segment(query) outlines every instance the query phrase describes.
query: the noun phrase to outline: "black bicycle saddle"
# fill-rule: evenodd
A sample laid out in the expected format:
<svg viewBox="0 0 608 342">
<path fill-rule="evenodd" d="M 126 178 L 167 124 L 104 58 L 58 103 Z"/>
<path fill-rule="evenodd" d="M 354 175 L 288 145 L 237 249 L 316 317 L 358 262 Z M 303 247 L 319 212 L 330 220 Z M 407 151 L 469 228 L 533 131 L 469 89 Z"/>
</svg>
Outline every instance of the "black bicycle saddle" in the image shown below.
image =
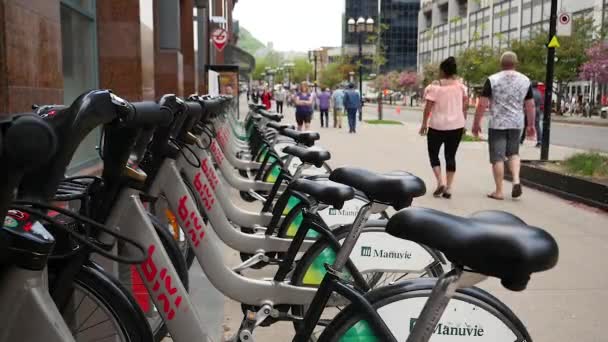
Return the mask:
<svg viewBox="0 0 608 342">
<path fill-rule="evenodd" d="M 333 171 L 328 178 L 332 181 L 348 185 L 356 189 L 361 191 L 372 201 L 388 204 L 398 210 L 411 205 L 413 198 L 425 195 L 426 189 L 424 182 L 419 178 L 409 173 L 402 171 L 382 174 L 373 172 L 363 169 L 351 167 L 341 167 Z"/>
<path fill-rule="evenodd" d="M 290 155 L 294 156 L 300 159 L 304 163 L 315 165 L 317 167 L 322 167 L 324 162 L 330 159 L 331 157 L 330 153 L 326 150 L 305 148 L 298 146 L 290 145 L 283 148 L 283 152 Z"/>
<path fill-rule="evenodd" d="M 274 129 L 278 131 L 281 131 L 287 128 L 294 129 L 294 126 L 289 124 L 282 124 L 277 122 L 271 121 L 266 124 L 266 126 Z"/>
<path fill-rule="evenodd" d="M 542 229 L 527 225 L 524 221 L 513 215 L 502 211 L 482 211 L 468 217 L 461 217 L 426 208 L 407 208 L 390 217 L 386 230 L 391 235 L 416 242 L 438 250 L 445 254 L 446 258 L 458 265 L 467 267 L 476 272 L 499 278 L 505 287 L 516 292 L 525 289 L 532 273 L 548 270 L 556 265 L 559 253 L 557 244 L 553 237 Z"/>
<path fill-rule="evenodd" d="M 259 110 L 258 113 L 268 119 L 276 122 L 280 122 L 283 118 L 283 115 L 278 113 L 271 112 L 266 110 Z"/>
<path fill-rule="evenodd" d="M 287 128 L 279 132 L 283 135 L 294 139 L 297 143 L 302 144 L 309 147 L 313 146 L 315 141 L 320 139 L 320 134 L 317 132 L 301 132 L 291 129 Z"/>
<path fill-rule="evenodd" d="M 304 179 L 298 179 L 291 183 L 290 186 L 293 190 L 308 194 L 318 201 L 332 206 L 337 209 L 342 209 L 344 202 L 354 198 L 355 193 L 353 188 L 345 185 L 329 181 L 315 181 Z"/>
</svg>

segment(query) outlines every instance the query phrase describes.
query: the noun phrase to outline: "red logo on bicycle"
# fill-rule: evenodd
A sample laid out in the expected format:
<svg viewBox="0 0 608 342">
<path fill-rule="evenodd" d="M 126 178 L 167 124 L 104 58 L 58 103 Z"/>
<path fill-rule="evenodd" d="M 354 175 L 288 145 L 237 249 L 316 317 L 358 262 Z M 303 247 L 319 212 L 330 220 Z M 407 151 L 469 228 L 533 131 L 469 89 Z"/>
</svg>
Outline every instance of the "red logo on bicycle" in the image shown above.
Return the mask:
<svg viewBox="0 0 608 342">
<path fill-rule="evenodd" d="M 162 268 L 159 273 L 157 266 L 152 258 L 156 248 L 153 244 L 148 247 L 148 257 L 142 265 L 142 272 L 149 283 L 153 283 L 151 295 L 155 295 L 158 301 L 163 302 L 160 308 L 166 315 L 168 320 L 172 320 L 183 299 L 181 295 L 178 295 L 178 288 L 172 286 L 172 280 L 171 276 L 167 274 L 167 268 Z"/>
<path fill-rule="evenodd" d="M 223 128 L 219 130 L 218 129 L 217 138 L 218 141 L 222 147 L 225 147 L 227 143 L 227 138 L 226 129 Z"/>
<path fill-rule="evenodd" d="M 187 233 L 190 237 L 194 246 L 198 247 L 203 238 L 205 234 L 202 222 L 199 222 L 199 218 L 195 211 L 189 211 L 186 204 L 188 197 L 184 195 L 184 196 L 180 198 L 178 206 L 178 214 L 185 228 Z"/>
<path fill-rule="evenodd" d="M 215 200 L 211 191 L 208 185 L 201 182 L 201 172 L 197 172 L 194 179 L 194 185 L 203 202 L 204 206 L 207 211 L 210 211 L 215 203 Z"/>
<path fill-rule="evenodd" d="M 215 191 L 219 182 L 217 175 L 214 170 L 212 166 L 209 165 L 210 163 L 207 157 L 206 159 L 201 160 L 201 168 L 205 176 L 210 184 L 212 189 Z"/>
<path fill-rule="evenodd" d="M 223 164 L 224 157 L 223 153 L 216 142 L 214 141 L 213 141 L 210 146 L 210 149 L 213 156 L 218 166 L 221 166 L 222 162 Z"/>
</svg>

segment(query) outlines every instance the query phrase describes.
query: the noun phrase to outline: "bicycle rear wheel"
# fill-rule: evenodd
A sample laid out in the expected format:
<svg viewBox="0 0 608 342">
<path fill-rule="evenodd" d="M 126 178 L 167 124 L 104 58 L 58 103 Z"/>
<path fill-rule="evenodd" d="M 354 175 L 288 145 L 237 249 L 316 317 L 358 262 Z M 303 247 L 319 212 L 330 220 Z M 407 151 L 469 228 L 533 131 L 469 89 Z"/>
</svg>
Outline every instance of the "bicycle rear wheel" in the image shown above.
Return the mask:
<svg viewBox="0 0 608 342">
<path fill-rule="evenodd" d="M 459 289 L 449 303 L 434 331 L 432 339 L 445 340 L 471 340 L 483 342 L 521 342 L 532 341 L 524 325 L 507 306 L 488 293 L 478 288 Z M 418 279 L 382 288 L 369 292 L 366 297 L 380 315 L 398 341 L 405 341 L 409 335 L 433 288 L 435 279 Z M 325 330 L 318 340 L 320 342 L 369 341 L 375 342 L 380 340 L 362 312 L 353 306 L 349 306 L 338 314 Z"/>
<path fill-rule="evenodd" d="M 75 276 L 71 285 L 73 289 L 69 304 L 61 312 L 66 323 L 72 332 L 74 339 L 78 342 L 109 341 L 131 342 L 148 341 L 153 340 L 153 335 L 145 317 L 128 291 L 104 272 L 84 265 Z M 50 282 L 55 278 L 53 274 L 49 274 Z"/>
</svg>

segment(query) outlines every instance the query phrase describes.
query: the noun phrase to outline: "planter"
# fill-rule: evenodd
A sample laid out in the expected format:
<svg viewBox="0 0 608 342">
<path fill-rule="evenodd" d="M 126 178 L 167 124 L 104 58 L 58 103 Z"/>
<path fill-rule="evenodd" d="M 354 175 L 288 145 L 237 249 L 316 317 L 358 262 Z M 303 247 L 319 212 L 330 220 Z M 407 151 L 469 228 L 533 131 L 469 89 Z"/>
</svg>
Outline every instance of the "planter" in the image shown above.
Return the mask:
<svg viewBox="0 0 608 342">
<path fill-rule="evenodd" d="M 581 203 L 608 211 L 608 185 L 580 177 L 568 175 L 541 167 L 544 165 L 557 162 L 553 161 L 546 162 L 523 160 L 521 166 L 520 177 L 522 184 L 532 188 L 551 193 L 565 199 Z M 505 167 L 505 179 L 512 180 L 508 167 Z"/>
</svg>

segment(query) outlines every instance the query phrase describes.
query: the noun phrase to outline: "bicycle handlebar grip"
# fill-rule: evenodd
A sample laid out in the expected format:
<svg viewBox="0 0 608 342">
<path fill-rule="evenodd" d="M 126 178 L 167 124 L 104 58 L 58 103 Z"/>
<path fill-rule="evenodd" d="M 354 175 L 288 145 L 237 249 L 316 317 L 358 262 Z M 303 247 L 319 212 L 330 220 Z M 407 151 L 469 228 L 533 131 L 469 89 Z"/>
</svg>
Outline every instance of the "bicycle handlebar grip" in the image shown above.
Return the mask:
<svg viewBox="0 0 608 342">
<path fill-rule="evenodd" d="M 223 107 L 222 104 L 222 100 L 218 98 L 214 98 L 210 99 L 204 99 L 202 102 L 205 112 L 209 118 L 213 118 L 217 116 L 221 113 Z"/>
<path fill-rule="evenodd" d="M 198 122 L 203 119 L 203 113 L 204 115 L 203 109 L 200 103 L 196 101 L 185 101 L 186 113 L 187 117 L 182 126 L 179 135 L 180 138 L 185 139 L 184 134 L 187 134 L 196 124 Z"/>
<path fill-rule="evenodd" d="M 133 109 L 126 119 L 127 125 L 132 127 L 143 126 L 153 126 L 166 125 L 170 124 L 173 119 L 172 111 L 168 107 L 162 106 L 155 102 L 149 101 L 142 102 L 132 102 Z"/>
<path fill-rule="evenodd" d="M 55 154 L 57 146 L 57 138 L 55 133 L 48 123 L 36 115 L 32 115 L 27 114 L 18 117 L 13 121 L 10 127 L 6 130 L 3 141 L 3 155 L 15 166 L 19 168 L 34 168 L 45 163 Z"/>
</svg>

